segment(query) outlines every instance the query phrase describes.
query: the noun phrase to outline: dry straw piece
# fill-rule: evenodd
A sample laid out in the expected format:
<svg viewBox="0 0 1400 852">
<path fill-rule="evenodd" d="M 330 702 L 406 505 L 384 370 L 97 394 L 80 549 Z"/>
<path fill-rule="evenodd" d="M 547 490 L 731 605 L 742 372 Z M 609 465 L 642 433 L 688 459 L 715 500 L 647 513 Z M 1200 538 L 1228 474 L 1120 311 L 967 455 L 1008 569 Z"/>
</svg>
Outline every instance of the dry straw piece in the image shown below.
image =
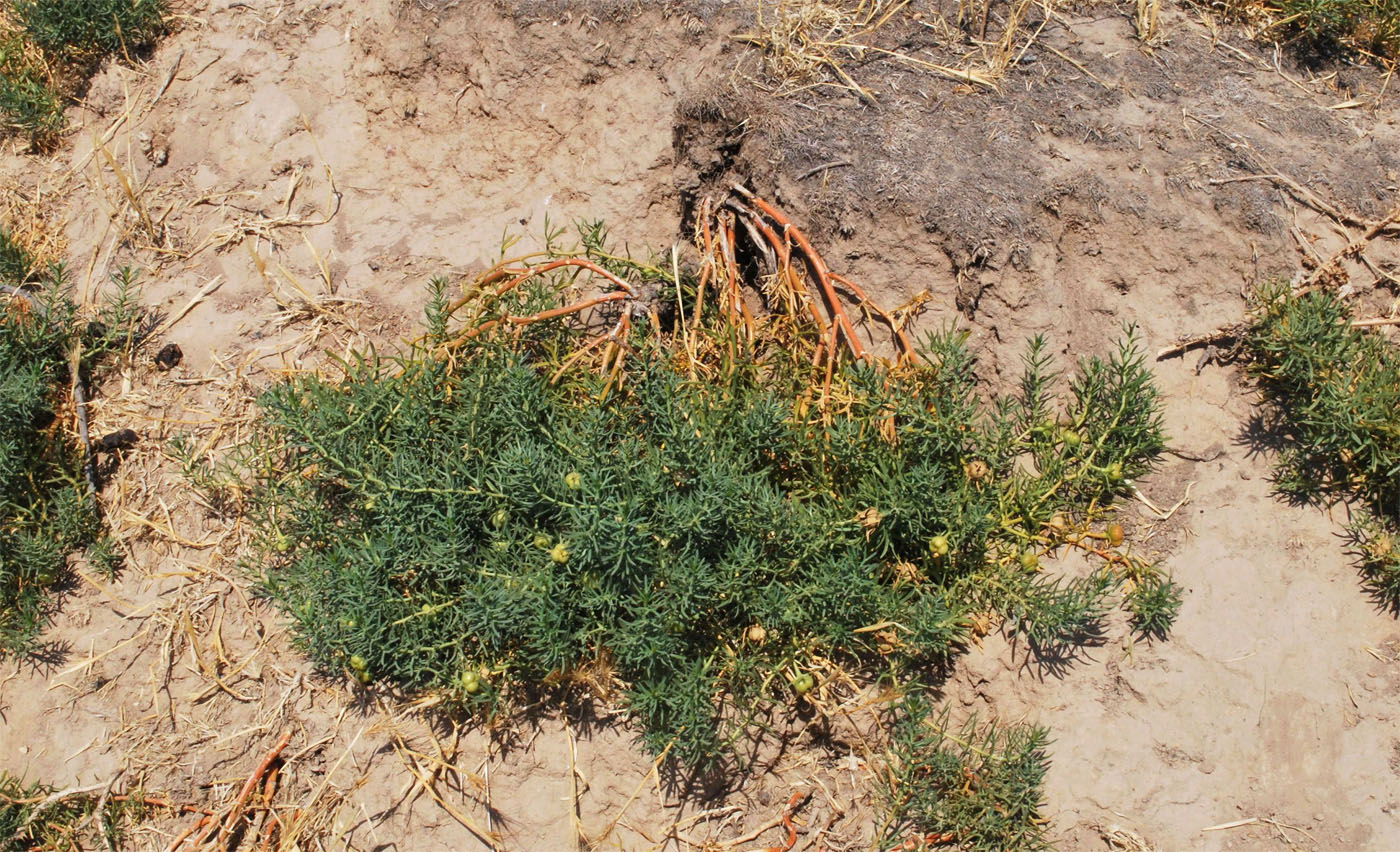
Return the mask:
<svg viewBox="0 0 1400 852">
<path fill-rule="evenodd" d="M 737 37 L 763 50 L 769 72 L 783 83 L 778 94 L 789 95 L 824 85 L 834 85 L 852 92 L 868 103 L 875 103 L 875 94 L 854 80 L 845 67 L 847 63 L 861 60 L 871 54 L 962 82 L 996 89 L 995 75 L 988 69 L 956 68 L 874 45 L 869 39 L 909 6 L 910 0 L 860 0 L 855 5 L 825 0 L 780 0 L 777 6 L 766 13 L 759 3 L 755 30 Z M 837 82 L 832 83 L 827 75 L 833 75 Z"/>
</svg>

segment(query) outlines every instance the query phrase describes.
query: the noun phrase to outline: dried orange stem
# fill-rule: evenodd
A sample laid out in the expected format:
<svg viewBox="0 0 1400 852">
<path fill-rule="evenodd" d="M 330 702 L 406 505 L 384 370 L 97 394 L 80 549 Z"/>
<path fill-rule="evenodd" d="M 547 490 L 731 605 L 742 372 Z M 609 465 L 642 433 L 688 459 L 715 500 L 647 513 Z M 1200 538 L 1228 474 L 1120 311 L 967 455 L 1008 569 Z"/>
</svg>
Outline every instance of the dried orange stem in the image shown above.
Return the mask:
<svg viewBox="0 0 1400 852">
<path fill-rule="evenodd" d="M 867 357 L 862 346 L 855 335 L 853 327 L 835 289 L 824 261 L 806 237 L 781 211 L 737 183 L 732 189 L 743 196 L 792 236 L 803 253 L 828 302 L 833 315 L 833 321 L 840 329 L 852 353 L 858 360 Z"/>
<path fill-rule="evenodd" d="M 801 790 L 793 793 L 785 805 L 782 815 L 781 822 L 788 832 L 788 837 L 784 845 L 780 846 L 768 847 L 764 852 L 788 852 L 795 846 L 797 839 L 796 829 L 791 820 L 792 811 L 810 794 Z"/>
<path fill-rule="evenodd" d="M 862 288 L 853 281 L 835 273 L 831 273 L 832 280 L 848 288 L 864 305 L 874 312 L 888 325 L 895 334 L 903 355 L 911 354 L 914 347 L 900 325 L 895 321 L 893 317 L 869 297 Z"/>
<path fill-rule="evenodd" d="M 220 831 L 220 846 L 223 846 L 229 834 L 238 820 L 242 815 L 244 806 L 249 796 L 272 764 L 279 756 L 289 743 L 292 736 L 291 731 L 286 731 L 246 781 Z"/>
</svg>

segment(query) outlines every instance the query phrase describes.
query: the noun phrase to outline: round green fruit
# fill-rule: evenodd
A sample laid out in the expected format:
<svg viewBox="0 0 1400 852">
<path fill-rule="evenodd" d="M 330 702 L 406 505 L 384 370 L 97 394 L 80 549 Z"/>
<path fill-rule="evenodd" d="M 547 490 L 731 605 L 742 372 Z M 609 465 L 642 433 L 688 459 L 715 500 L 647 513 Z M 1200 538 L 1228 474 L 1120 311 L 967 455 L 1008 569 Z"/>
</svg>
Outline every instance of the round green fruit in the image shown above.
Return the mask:
<svg viewBox="0 0 1400 852">
<path fill-rule="evenodd" d="M 571 554 L 566 543 L 561 541 L 552 548 L 549 553 L 551 559 L 554 563 L 562 565 L 569 561 Z"/>
<path fill-rule="evenodd" d="M 1124 530 L 1121 524 L 1113 523 L 1108 526 L 1107 531 L 1108 542 L 1114 547 L 1120 546 L 1124 540 Z"/>
<path fill-rule="evenodd" d="M 505 509 L 501 509 L 494 512 L 490 518 L 490 523 L 493 528 L 498 530 L 503 528 L 509 522 L 509 514 Z"/>
<path fill-rule="evenodd" d="M 802 673 L 793 679 L 791 683 L 792 688 L 797 695 L 803 696 L 810 692 L 816 685 L 815 678 L 809 673 Z"/>
<path fill-rule="evenodd" d="M 1040 566 L 1038 555 L 1032 551 L 1025 551 L 1020 555 L 1019 559 L 1021 567 L 1028 572 L 1033 572 L 1038 570 Z"/>
<path fill-rule="evenodd" d="M 581 474 L 575 471 L 571 471 L 565 475 L 564 480 L 566 487 L 570 490 L 576 491 L 581 489 L 582 485 L 582 478 Z"/>
<path fill-rule="evenodd" d="M 537 533 L 533 538 L 533 543 L 536 548 L 542 550 L 548 550 L 552 545 L 552 540 L 550 536 L 544 533 Z"/>
<path fill-rule="evenodd" d="M 361 656 L 357 654 L 351 656 L 349 660 L 349 667 L 358 672 L 364 672 L 367 668 L 367 661 Z"/>
<path fill-rule="evenodd" d="M 941 558 L 947 556 L 951 548 L 950 543 L 947 537 L 942 535 L 932 537 L 929 541 L 928 547 L 931 554 L 936 558 Z"/>
</svg>

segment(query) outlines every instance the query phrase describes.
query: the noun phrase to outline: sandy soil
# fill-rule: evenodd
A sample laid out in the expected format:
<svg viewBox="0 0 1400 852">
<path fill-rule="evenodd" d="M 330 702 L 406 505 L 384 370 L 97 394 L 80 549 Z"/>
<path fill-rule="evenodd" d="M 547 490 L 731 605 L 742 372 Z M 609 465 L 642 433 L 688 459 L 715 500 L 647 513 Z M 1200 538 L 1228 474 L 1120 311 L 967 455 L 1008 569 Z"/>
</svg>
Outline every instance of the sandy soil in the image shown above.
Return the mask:
<svg viewBox="0 0 1400 852">
<path fill-rule="evenodd" d="M 238 570 L 238 524 L 193 497 L 166 447 L 180 433 L 215 455 L 248 428 L 249 392 L 352 346 L 390 345 L 412 332 L 428 278 L 477 270 L 500 252 L 504 234 L 537 239 L 547 225 L 601 217 L 634 252 L 680 244 L 697 198 L 745 179 L 812 225 L 831 260 L 892 307 L 927 293 L 922 328 L 955 321 L 971 330 L 992 386 L 1015 372 L 1026 336 L 1045 332 L 1068 358 L 1103 350 L 1126 321 L 1139 324 L 1149 351 L 1240 317 L 1244 290 L 1266 275 L 1295 275 L 1357 235 L 1267 174 L 1285 175 L 1359 221 L 1396 204 L 1400 151 L 1394 92 L 1372 109 L 1383 78 L 1364 69 L 1299 69 L 1176 6 L 1164 10 L 1165 43 L 1144 52 L 1123 12 L 1103 6 L 1058 19 L 994 94 L 869 59 L 850 68 L 877 105 L 831 89 L 775 99 L 755 55 L 728 37 L 751 23 L 742 4 L 698 3 L 658 9 L 621 3 L 214 2 L 189 8 L 176 33 L 138 67 L 108 67 L 72 115 L 76 129 L 54 159 L 10 153 L 4 174 L 65 213 L 70 269 L 87 299 L 123 264 L 144 270 L 144 300 L 164 311 L 186 361 L 169 374 L 142 362 L 122 366 L 95 405 L 96 429 L 136 428 L 144 439 L 111 476 L 104 500 L 132 566 L 113 583 L 85 571 L 54 628 L 51 661 L 0 664 L 0 768 L 62 785 L 138 779 L 182 802 L 223 802 L 282 731 L 293 731 L 282 798 L 305 809 L 325 848 L 447 850 L 482 848 L 463 821 L 502 833 L 505 849 L 567 849 L 582 835 L 609 849 L 683 849 L 750 836 L 739 849 L 782 843 L 773 821 L 794 788 L 816 793 L 799 816 L 799 849 L 869 849 L 872 758 L 858 723 L 833 731 L 778 715 L 794 746 L 761 756 L 758 772 L 699 790 L 676 785 L 635 747 L 630 729 L 603 709 L 549 708 L 493 735 L 450 727 L 394 696 L 369 696 L 315 673 L 294 650 L 276 613 L 249 596 Z M 1065 668 L 1050 671 L 997 635 L 964 657 L 943 689 L 957 707 L 1048 724 L 1055 736 L 1046 815 L 1061 849 L 1400 849 L 1400 624 L 1369 601 L 1342 549 L 1339 513 L 1286 505 L 1270 493 L 1268 447 L 1248 429 L 1253 393 L 1235 366 L 1198 365 L 1195 353 L 1156 365 L 1174 452 L 1140 488 L 1171 517 L 1128 504 L 1129 536 L 1162 559 L 1189 594 L 1170 641 L 1133 644 L 1123 624 Z M 1386 236 L 1346 270 L 1362 302 L 1383 310 L 1397 293 L 1371 284 L 1398 269 L 1400 246 Z M 163 849 L 188 820 L 155 820 L 133 838 L 133 848 Z M 932 31 L 911 23 L 890 42 L 911 53 L 929 45 Z M 442 773 L 437 802 L 413 774 Z"/>
</svg>

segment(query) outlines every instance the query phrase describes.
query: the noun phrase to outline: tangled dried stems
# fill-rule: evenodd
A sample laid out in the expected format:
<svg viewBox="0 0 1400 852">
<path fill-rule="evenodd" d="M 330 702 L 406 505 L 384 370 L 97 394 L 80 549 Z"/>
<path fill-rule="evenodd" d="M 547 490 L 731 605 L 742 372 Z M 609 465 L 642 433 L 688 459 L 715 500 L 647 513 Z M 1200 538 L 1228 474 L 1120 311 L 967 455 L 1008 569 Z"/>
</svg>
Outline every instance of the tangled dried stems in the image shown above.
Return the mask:
<svg viewBox="0 0 1400 852">
<path fill-rule="evenodd" d="M 134 132 L 164 94 L 165 86 L 151 87 L 134 92 L 128 88 L 124 107 L 100 135 L 92 131 L 88 153 L 73 166 L 57 176 L 49 193 L 66 191 L 71 180 L 81 177 L 96 196 L 104 199 L 109 222 L 106 233 L 89 262 L 88 284 L 103 277 L 118 249 L 142 255 L 157 266 L 187 261 L 209 250 L 218 251 L 247 242 L 253 262 L 266 281 L 270 274 L 261 255 L 263 244 L 277 246 L 281 230 L 300 231 L 322 276 L 329 282 L 327 266 L 306 235 L 306 229 L 330 223 L 338 213 L 342 199 L 333 169 L 320 153 L 319 143 L 304 116 L 302 124 L 319 156 L 325 193 L 316 213 L 297 213 L 297 203 L 314 181 L 303 166 L 291 169 L 272 215 L 246 209 L 237 201 L 253 199 L 258 193 L 239 190 L 208 193 L 192 198 L 181 195 L 182 186 L 172 183 L 156 184 L 149 169 L 142 175 Z M 182 216 L 200 207 L 213 207 L 231 214 L 229 220 L 197 238 L 181 232 L 178 223 Z M 345 302 L 333 298 L 333 292 L 324 297 L 290 298 L 306 316 L 326 313 L 321 309 Z M 178 69 L 182 57 L 177 56 L 164 78 L 167 85 Z M 288 308 L 288 300 L 279 296 L 279 303 Z M 286 279 L 294 277 L 281 269 Z"/>
<path fill-rule="evenodd" d="M 839 359 L 874 360 L 849 309 L 886 327 L 898 365 L 915 350 L 905 328 L 915 313 L 912 309 L 893 314 L 876 304 L 856 282 L 833 272 L 805 234 L 781 210 L 741 185 L 720 201 L 703 200 L 695 230 L 695 246 L 699 254 L 695 299 L 678 315 L 674 332 L 690 373 L 730 369 L 737 358 L 752 358 L 760 341 L 780 341 L 792 352 L 800 353 L 815 374 L 824 377 L 813 403 L 824 411 L 833 400 L 831 382 Z M 452 358 L 467 343 L 485 333 L 516 333 L 534 323 L 570 316 L 592 317 L 599 309 L 614 308 L 607 330 L 592 337 L 562 363 L 556 377 L 584 357 L 601 358 L 596 369 L 622 381 L 622 359 L 635 321 L 649 322 L 659 328 L 655 308 L 637 286 L 604 263 L 633 263 L 616 257 L 588 256 L 587 248 L 564 252 L 549 250 L 503 260 L 468 283 L 463 296 L 449 304 L 444 315 L 461 321 L 462 329 L 436 349 L 440 357 Z M 566 270 L 570 287 L 586 292 L 564 305 L 525 315 L 492 313 L 500 299 L 529 282 Z M 715 338 L 706 332 L 705 314 L 712 309 L 726 317 L 725 328 L 742 330 L 739 338 Z M 757 274 L 741 261 L 741 256 L 758 258 Z M 682 283 L 678 266 L 671 272 L 678 293 Z M 581 286 L 585 283 L 610 288 L 601 293 Z M 644 271 L 665 274 L 652 266 Z"/>
<path fill-rule="evenodd" d="M 868 103 L 875 104 L 876 94 L 856 81 L 846 66 L 873 57 L 994 91 L 1007 72 L 1025 55 L 1054 15 L 1055 0 L 1010 0 L 1002 11 L 994 11 L 994 0 L 959 0 L 956 18 L 912 16 L 913 24 L 934 31 L 942 48 L 960 56 L 960 61 L 949 65 L 875 44 L 877 34 L 906 12 L 910 0 L 860 0 L 855 5 L 839 0 L 781 0 L 774 9 L 759 9 L 755 30 L 738 37 L 763 51 L 769 73 L 780 82 L 779 95 L 792 95 L 818 86 L 833 85 L 853 92 Z M 1138 15 L 1140 36 L 1146 43 L 1156 37 L 1156 0 L 1142 0 Z M 1032 10 L 1041 11 L 1039 23 L 1029 28 Z"/>
<path fill-rule="evenodd" d="M 936 63 L 872 44 L 872 37 L 909 5 L 909 0 L 859 0 L 855 6 L 835 0 L 781 0 L 767 15 L 760 4 L 755 30 L 737 37 L 763 50 L 769 72 L 783 84 L 779 94 L 790 95 L 830 83 L 827 74 L 834 75 L 838 86 L 854 93 L 869 103 L 875 103 L 875 95 L 855 80 L 846 69 L 846 63 L 862 60 L 871 54 L 957 81 L 995 89 L 995 78 L 984 69 L 960 68 Z"/>
<path fill-rule="evenodd" d="M 1138 38 L 1145 46 L 1155 43 L 1160 37 L 1158 20 L 1160 8 L 1160 0 L 1136 0 L 1134 21 L 1135 31 Z"/>
<path fill-rule="evenodd" d="M 1187 113 L 1186 117 L 1198 123 L 1228 143 L 1251 174 L 1208 180 L 1211 186 L 1250 181 L 1271 182 L 1295 201 L 1330 219 L 1339 231 L 1347 236 L 1348 242 L 1329 257 L 1305 258 L 1305 264 L 1312 263 L 1311 271 L 1299 274 L 1292 283 L 1291 292 L 1295 298 L 1323 288 L 1344 293 L 1351 276 L 1346 268 L 1349 261 L 1357 261 L 1375 276 L 1371 286 L 1396 285 L 1395 279 L 1367 259 L 1365 251 L 1377 239 L 1400 232 L 1400 205 L 1395 206 L 1385 215 L 1376 219 L 1369 219 L 1325 198 L 1282 172 L 1245 138 L 1228 132 L 1206 118 Z M 1207 356 L 1212 358 L 1215 344 L 1240 342 L 1251 324 L 1247 318 L 1226 324 L 1206 333 L 1181 338 L 1174 344 L 1160 349 L 1155 356 L 1158 360 L 1178 356 L 1190 350 L 1207 347 Z M 1357 327 L 1389 324 L 1388 320 L 1380 323 L 1360 320 Z"/>
<path fill-rule="evenodd" d="M 32 187 L 22 187 L 13 183 L 0 184 L 0 221 L 14 243 L 22 249 L 43 269 L 63 259 L 67 246 L 61 225 L 63 217 L 58 207 L 59 194 L 41 183 Z"/>
</svg>

